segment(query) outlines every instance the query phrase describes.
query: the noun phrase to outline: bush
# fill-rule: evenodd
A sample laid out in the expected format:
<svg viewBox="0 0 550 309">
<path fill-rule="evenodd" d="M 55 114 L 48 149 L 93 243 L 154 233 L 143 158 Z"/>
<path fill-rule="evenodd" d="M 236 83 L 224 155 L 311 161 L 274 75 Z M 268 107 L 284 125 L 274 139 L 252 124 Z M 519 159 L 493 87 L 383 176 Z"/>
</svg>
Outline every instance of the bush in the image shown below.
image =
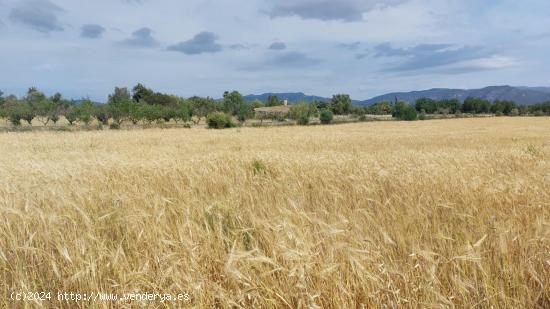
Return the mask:
<svg viewBox="0 0 550 309">
<path fill-rule="evenodd" d="M 116 122 L 114 122 L 110 124 L 109 128 L 113 130 L 119 130 L 120 128 L 120 124 Z"/>
<path fill-rule="evenodd" d="M 409 121 L 417 120 L 417 112 L 415 108 L 411 106 L 410 106 L 406 108 L 401 115 L 400 119 L 404 120 Z"/>
<path fill-rule="evenodd" d="M 232 117 L 222 112 L 216 112 L 208 114 L 207 119 L 207 123 L 209 128 L 216 129 L 221 129 L 234 127 L 235 125 L 233 122 Z"/>
<path fill-rule="evenodd" d="M 317 112 L 317 107 L 313 104 L 309 104 L 303 101 L 298 103 L 291 106 L 290 109 L 289 117 L 294 120 L 296 120 L 299 125 L 305 125 L 309 124 L 309 119 L 314 116 Z"/>
<path fill-rule="evenodd" d="M 65 113 L 65 115 L 64 115 L 66 119 L 69 123 L 69 125 L 72 125 L 78 120 L 79 112 L 78 108 L 74 105 L 71 105 Z"/>
<path fill-rule="evenodd" d="M 302 116 L 299 116 L 297 120 L 296 119 L 298 125 L 308 125 L 310 120 L 310 118 L 309 117 L 305 115 L 300 115 Z"/>
<path fill-rule="evenodd" d="M 323 110 L 320 114 L 320 120 L 322 124 L 328 124 L 332 123 L 333 119 L 334 119 L 334 115 L 331 111 L 327 110 Z"/>
<path fill-rule="evenodd" d="M 253 163 L 253 170 L 255 175 L 261 174 L 265 174 L 267 170 L 267 169 L 266 165 L 262 162 L 258 160 L 255 160 Z"/>
<path fill-rule="evenodd" d="M 393 117 L 402 120 L 410 121 L 417 120 L 418 116 L 417 112 L 415 107 L 411 106 L 404 102 L 398 102 L 395 107 L 394 114 L 393 112 Z"/>
</svg>

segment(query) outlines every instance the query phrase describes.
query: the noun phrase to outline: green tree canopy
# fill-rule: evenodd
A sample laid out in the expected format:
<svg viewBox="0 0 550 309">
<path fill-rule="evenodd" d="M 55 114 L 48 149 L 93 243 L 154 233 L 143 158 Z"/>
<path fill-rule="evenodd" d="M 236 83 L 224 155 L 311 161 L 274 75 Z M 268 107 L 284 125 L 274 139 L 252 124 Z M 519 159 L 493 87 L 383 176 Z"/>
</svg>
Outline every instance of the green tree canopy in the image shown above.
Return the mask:
<svg viewBox="0 0 550 309">
<path fill-rule="evenodd" d="M 283 102 L 281 100 L 280 101 L 276 95 L 269 95 L 266 104 L 266 106 L 270 107 L 283 105 Z"/>
<path fill-rule="evenodd" d="M 366 112 L 367 114 L 376 115 L 391 115 L 393 111 L 393 105 L 391 102 L 387 101 L 381 101 L 374 104 L 370 105 L 366 107 Z"/>
<path fill-rule="evenodd" d="M 210 113 L 216 111 L 216 105 L 213 99 L 195 96 L 188 99 L 190 103 L 190 112 L 191 116 L 196 117 L 197 124 L 201 119 L 205 117 Z"/>
<path fill-rule="evenodd" d="M 92 109 L 92 116 L 99 122 L 104 125 L 107 125 L 110 117 L 109 112 L 108 105 L 104 104 L 95 104 Z"/>
<path fill-rule="evenodd" d="M 224 112 L 230 115 L 237 115 L 242 108 L 242 107 L 245 103 L 245 101 L 241 94 L 237 91 L 234 91 L 230 92 L 226 91 L 224 94 L 223 98 L 223 102 Z"/>
<path fill-rule="evenodd" d="M 132 98 L 135 102 L 139 102 L 143 100 L 147 101 L 148 98 L 154 94 L 154 91 L 150 89 L 145 87 L 143 84 L 139 83 L 132 89 L 133 94 Z"/>
<path fill-rule="evenodd" d="M 435 113 L 438 109 L 438 106 L 437 101 L 429 98 L 421 98 L 416 101 L 415 107 L 417 111 L 422 111 L 423 109 L 426 113 L 431 114 Z"/>
<path fill-rule="evenodd" d="M 411 106 L 406 102 L 402 101 L 398 101 L 394 106 L 394 110 L 392 116 L 397 119 L 410 121 L 413 120 L 417 120 L 418 117 L 417 112 L 415 107 Z"/>
<path fill-rule="evenodd" d="M 290 110 L 289 114 L 290 118 L 296 120 L 298 124 L 303 125 L 307 125 L 312 117 L 317 113 L 317 109 L 315 104 L 309 104 L 303 100 L 298 103 L 290 106 Z"/>
<path fill-rule="evenodd" d="M 91 100 L 87 99 L 86 99 L 81 102 L 81 103 L 77 105 L 78 114 L 77 115 L 78 120 L 85 124 L 85 125 L 89 125 L 91 123 L 92 119 L 93 104 Z"/>
<path fill-rule="evenodd" d="M 330 108 L 333 113 L 337 115 L 345 115 L 350 113 L 352 108 L 352 101 L 349 95 L 345 94 L 338 94 L 333 96 L 330 102 Z"/>
<path fill-rule="evenodd" d="M 115 87 L 113 94 L 109 95 L 108 105 L 110 114 L 114 121 L 119 124 L 129 115 L 129 111 L 131 99 L 127 88 L 123 88 Z"/>
</svg>

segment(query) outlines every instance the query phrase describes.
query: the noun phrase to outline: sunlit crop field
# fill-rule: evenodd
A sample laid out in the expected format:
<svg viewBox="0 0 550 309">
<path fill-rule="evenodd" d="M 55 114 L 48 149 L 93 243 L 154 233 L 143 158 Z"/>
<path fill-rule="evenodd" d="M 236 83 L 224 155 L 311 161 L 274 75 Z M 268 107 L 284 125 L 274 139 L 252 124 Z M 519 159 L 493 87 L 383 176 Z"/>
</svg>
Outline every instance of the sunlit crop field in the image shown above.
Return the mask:
<svg viewBox="0 0 550 309">
<path fill-rule="evenodd" d="M 374 122 L 328 126 L 229 129 L 221 131 L 202 129 L 163 129 L 116 131 L 0 133 L 0 292 L 0 307 L 55 307 L 88 308 L 155 307 L 362 308 L 382 307 L 445 308 L 550 308 L 550 117 L 437 120 L 410 122 Z M 190 301 L 173 303 L 121 302 L 19 302 L 9 299 L 12 292 L 43 291 L 84 293 L 189 293 Z"/>
</svg>

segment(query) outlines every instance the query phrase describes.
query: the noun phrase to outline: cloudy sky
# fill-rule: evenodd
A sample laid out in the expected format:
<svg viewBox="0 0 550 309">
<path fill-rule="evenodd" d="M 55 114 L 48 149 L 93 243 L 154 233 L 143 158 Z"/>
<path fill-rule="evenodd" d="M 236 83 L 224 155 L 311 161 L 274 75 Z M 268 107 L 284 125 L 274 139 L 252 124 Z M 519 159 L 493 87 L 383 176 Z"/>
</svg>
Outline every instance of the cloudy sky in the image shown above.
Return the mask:
<svg viewBox="0 0 550 309">
<path fill-rule="evenodd" d="M 416 90 L 437 87 L 472 88 L 494 85 L 550 86 L 550 58 L 547 54 L 550 49 L 550 0 L 239 0 L 103 0 L 85 1 L 63 0 L 0 0 L 0 91 L 22 95 L 29 86 L 35 86 L 48 93 L 59 91 L 72 98 L 88 97 L 104 101 L 115 85 L 130 87 L 140 82 L 157 90 L 185 96 L 198 95 L 220 97 L 225 90 L 238 90 L 245 94 L 269 92 L 301 92 L 326 96 L 336 93 L 350 93 L 354 99 L 366 99 L 386 92 Z"/>
</svg>

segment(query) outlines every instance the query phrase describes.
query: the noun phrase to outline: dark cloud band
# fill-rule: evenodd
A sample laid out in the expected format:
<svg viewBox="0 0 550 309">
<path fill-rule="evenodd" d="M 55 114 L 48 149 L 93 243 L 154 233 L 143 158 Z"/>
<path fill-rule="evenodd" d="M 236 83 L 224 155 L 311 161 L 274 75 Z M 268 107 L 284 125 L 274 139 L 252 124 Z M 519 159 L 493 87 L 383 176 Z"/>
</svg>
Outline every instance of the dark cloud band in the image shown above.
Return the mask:
<svg viewBox="0 0 550 309">
<path fill-rule="evenodd" d="M 64 11 L 63 9 L 48 0 L 26 0 L 20 2 L 17 6 L 12 9 L 10 13 L 10 19 L 17 23 L 23 24 L 39 32 L 48 33 L 54 31 L 63 31 L 64 29 L 58 19 L 58 14 Z"/>
<path fill-rule="evenodd" d="M 94 24 L 86 24 L 88 25 L 83 25 L 81 28 L 81 37 L 86 38 L 94 39 L 99 38 L 102 36 L 105 31 L 105 28 L 100 25 Z"/>
</svg>

